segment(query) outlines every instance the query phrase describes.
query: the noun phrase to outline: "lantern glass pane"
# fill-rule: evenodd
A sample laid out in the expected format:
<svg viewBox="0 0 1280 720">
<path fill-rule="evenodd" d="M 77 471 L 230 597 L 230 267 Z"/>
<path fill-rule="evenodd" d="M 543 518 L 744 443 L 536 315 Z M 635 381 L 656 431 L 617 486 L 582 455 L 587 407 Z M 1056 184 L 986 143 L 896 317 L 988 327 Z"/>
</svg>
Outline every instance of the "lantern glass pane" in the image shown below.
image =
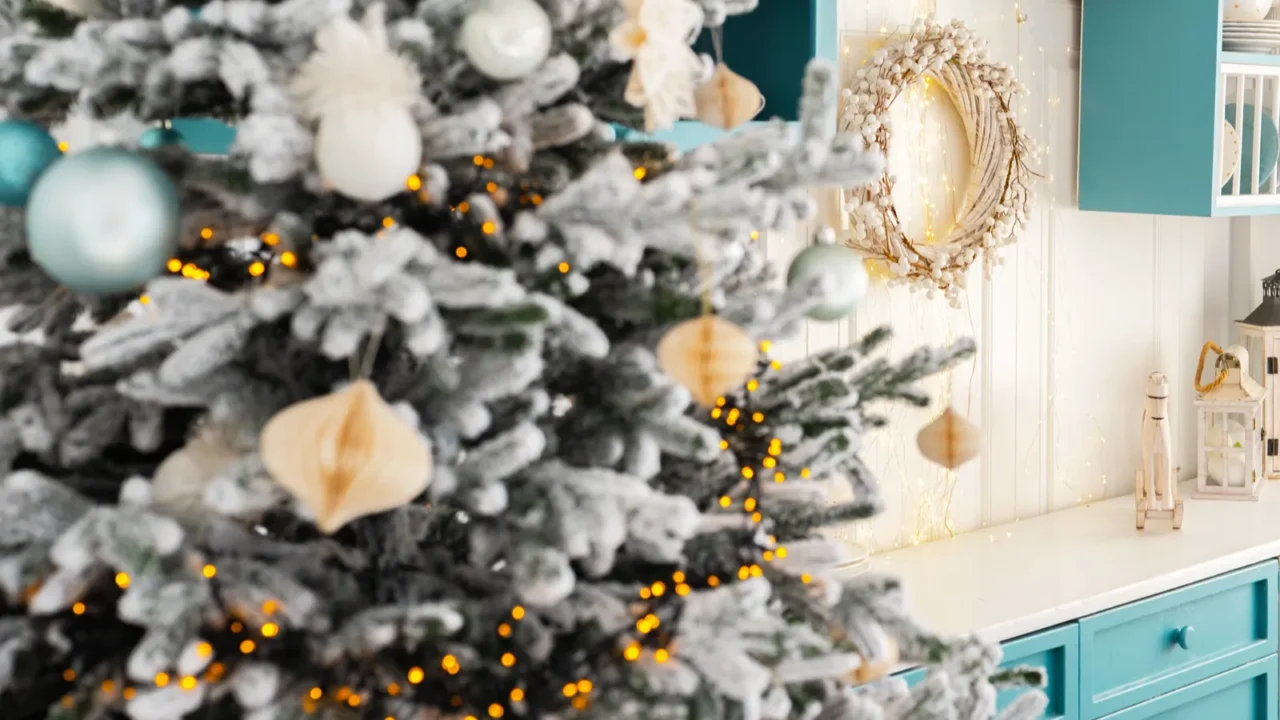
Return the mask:
<svg viewBox="0 0 1280 720">
<path fill-rule="evenodd" d="M 1206 469 L 1207 481 L 1210 486 L 1242 488 L 1246 486 L 1246 457 L 1249 450 L 1249 434 L 1246 429 L 1251 421 L 1250 413 L 1236 412 L 1209 412 L 1205 439 Z"/>
<path fill-rule="evenodd" d="M 1259 380 L 1264 377 L 1265 373 L 1264 367 L 1266 354 L 1261 336 L 1250 334 L 1243 334 L 1241 338 L 1249 356 L 1249 376 L 1255 380 Z"/>
</svg>

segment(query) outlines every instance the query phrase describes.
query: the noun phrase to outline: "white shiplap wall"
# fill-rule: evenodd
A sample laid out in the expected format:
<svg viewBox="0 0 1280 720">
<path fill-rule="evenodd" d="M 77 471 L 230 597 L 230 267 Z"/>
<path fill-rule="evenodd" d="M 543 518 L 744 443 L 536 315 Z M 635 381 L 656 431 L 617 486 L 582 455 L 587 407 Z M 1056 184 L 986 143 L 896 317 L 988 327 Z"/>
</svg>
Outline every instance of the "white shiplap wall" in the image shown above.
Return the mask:
<svg viewBox="0 0 1280 720">
<path fill-rule="evenodd" d="M 874 521 L 851 528 L 850 535 L 876 549 L 886 549 L 1039 514 L 1103 496 L 1132 492 L 1146 374 L 1158 369 L 1172 377 L 1175 446 L 1182 468 L 1193 468 L 1194 417 L 1191 385 L 1199 346 L 1206 339 L 1230 341 L 1226 284 L 1231 225 L 1228 221 L 1091 213 L 1075 210 L 1079 3 L 1068 0 L 842 0 L 841 25 L 857 43 L 910 23 L 916 11 L 934 8 L 940 19 L 959 18 L 988 39 L 994 56 L 1017 67 L 1029 91 L 1022 118 L 1032 137 L 1047 148 L 1042 170 L 1053 179 L 1041 185 L 1030 228 L 989 279 L 975 269 L 963 308 L 955 311 L 942 301 L 876 285 L 854 318 L 835 324 L 811 323 L 803 337 L 780 346 L 783 359 L 840 345 L 881 323 L 895 327 L 894 354 L 968 335 L 979 341 L 978 359 L 933 382 L 935 406 L 927 410 L 886 408 L 893 424 L 870 438 L 864 455 L 879 474 L 889 502 L 888 511 Z M 914 435 L 947 400 L 984 430 L 984 455 L 951 477 L 919 458 Z M 912 173 L 920 173 L 908 123 L 894 122 L 900 146 L 890 156 L 901 186 L 912 186 Z M 767 238 L 770 258 L 784 263 L 806 244 L 807 233 Z M 828 195 L 818 194 L 828 223 L 839 225 Z M 964 157 L 963 144 L 949 146 Z M 1019 27 L 1015 11 L 1027 17 Z"/>
</svg>

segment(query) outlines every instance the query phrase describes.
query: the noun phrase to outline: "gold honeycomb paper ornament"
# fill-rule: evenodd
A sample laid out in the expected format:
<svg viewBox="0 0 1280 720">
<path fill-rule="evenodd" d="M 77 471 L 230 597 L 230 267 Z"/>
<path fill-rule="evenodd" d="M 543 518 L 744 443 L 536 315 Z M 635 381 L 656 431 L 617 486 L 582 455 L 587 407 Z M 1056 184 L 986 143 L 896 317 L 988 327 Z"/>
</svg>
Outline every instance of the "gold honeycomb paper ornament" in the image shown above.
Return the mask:
<svg viewBox="0 0 1280 720">
<path fill-rule="evenodd" d="M 921 454 L 931 461 L 945 468 L 953 470 L 967 463 L 979 455 L 981 443 L 981 433 L 978 427 L 957 413 L 949 407 L 934 421 L 922 429 L 917 436 L 917 441 Z"/>
<path fill-rule="evenodd" d="M 390 510 L 412 501 L 430 485 L 433 467 L 431 454 L 425 439 L 385 402 L 374 385 L 365 379 L 329 395 L 297 403 L 276 414 L 267 424 L 260 437 L 260 453 L 265 466 L 275 480 L 314 514 L 317 528 L 330 535 L 357 518 Z"/>
<path fill-rule="evenodd" d="M 754 340 L 739 326 L 713 315 L 706 315 L 679 324 L 667 332 L 657 347 L 657 356 L 661 369 L 675 381 L 690 391 L 694 400 L 704 406 L 713 406 L 718 398 L 744 384 L 756 370 L 758 355 Z"/>
<path fill-rule="evenodd" d="M 764 99 L 758 87 L 748 79 L 736 73 L 723 63 L 718 63 L 710 79 L 699 88 L 696 94 L 696 119 L 706 124 L 723 129 L 733 129 L 753 119 L 763 109 Z"/>
</svg>

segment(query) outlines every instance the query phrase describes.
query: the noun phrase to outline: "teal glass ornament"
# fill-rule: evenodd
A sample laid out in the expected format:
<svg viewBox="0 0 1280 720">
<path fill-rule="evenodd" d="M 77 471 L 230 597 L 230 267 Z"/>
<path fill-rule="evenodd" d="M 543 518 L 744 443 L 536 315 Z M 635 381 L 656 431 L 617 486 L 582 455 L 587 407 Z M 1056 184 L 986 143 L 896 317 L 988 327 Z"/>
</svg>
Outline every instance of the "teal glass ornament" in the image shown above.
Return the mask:
<svg viewBox="0 0 1280 720">
<path fill-rule="evenodd" d="M 178 248 L 181 212 L 178 194 L 168 175 L 146 156 L 122 148 L 96 147 L 65 157 L 42 174 L 30 196 L 25 213 L 28 249 L 34 261 L 54 279 L 74 292 L 99 295 L 130 291 L 158 275 Z"/>
<path fill-rule="evenodd" d="M 138 140 L 139 147 L 150 150 L 158 149 L 164 147 L 182 144 L 185 140 L 184 136 L 176 130 L 166 127 L 153 127 L 142 133 Z"/>
<path fill-rule="evenodd" d="M 17 120 L 2 120 L 0 124 L 0 206 L 21 207 L 25 205 L 38 177 L 62 155 L 57 142 L 44 128 L 29 122 Z"/>
<path fill-rule="evenodd" d="M 834 276 L 835 290 L 824 302 L 810 309 L 806 316 L 812 319 L 822 321 L 833 321 L 846 317 L 856 309 L 857 305 L 865 296 L 868 286 L 868 276 L 861 256 L 850 248 L 829 243 L 819 243 L 805 249 L 794 258 L 788 270 L 787 279 L 788 286 L 815 282 L 822 275 Z"/>
</svg>

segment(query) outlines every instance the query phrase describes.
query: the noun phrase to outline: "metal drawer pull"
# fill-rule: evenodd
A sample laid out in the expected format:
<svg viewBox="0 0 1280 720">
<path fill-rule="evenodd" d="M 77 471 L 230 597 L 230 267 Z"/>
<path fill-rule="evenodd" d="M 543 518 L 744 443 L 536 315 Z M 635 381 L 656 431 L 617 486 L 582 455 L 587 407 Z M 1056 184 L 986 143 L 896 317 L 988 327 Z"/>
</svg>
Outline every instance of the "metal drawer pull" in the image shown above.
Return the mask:
<svg viewBox="0 0 1280 720">
<path fill-rule="evenodd" d="M 1174 634 L 1174 640 L 1176 644 L 1185 650 L 1190 648 L 1192 644 L 1195 629 L 1191 626 L 1185 626 L 1176 630 Z"/>
</svg>

